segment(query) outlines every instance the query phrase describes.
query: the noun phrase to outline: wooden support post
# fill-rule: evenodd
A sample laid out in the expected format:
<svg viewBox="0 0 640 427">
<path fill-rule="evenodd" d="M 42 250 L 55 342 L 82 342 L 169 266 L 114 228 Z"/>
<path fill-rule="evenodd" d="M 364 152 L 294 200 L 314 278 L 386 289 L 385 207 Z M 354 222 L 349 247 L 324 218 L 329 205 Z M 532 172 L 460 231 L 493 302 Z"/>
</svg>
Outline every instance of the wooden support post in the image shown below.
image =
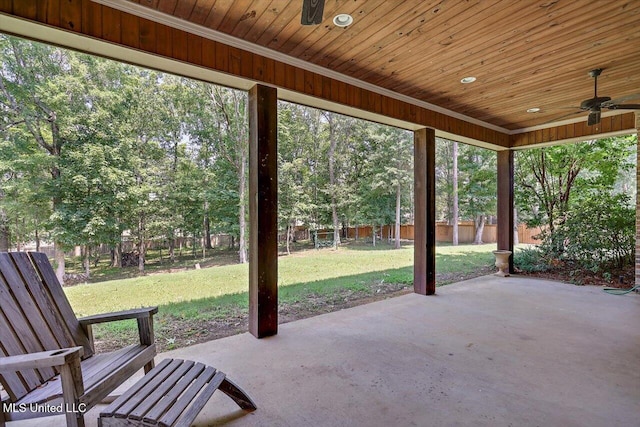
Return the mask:
<svg viewBox="0 0 640 427">
<path fill-rule="evenodd" d="M 497 152 L 497 250 L 508 250 L 513 252 L 514 248 L 514 152 L 510 150 L 506 150 Z M 509 257 L 509 273 L 513 273 L 513 255 Z"/>
<path fill-rule="evenodd" d="M 249 90 L 249 198 L 250 223 L 249 244 L 249 330 L 255 337 L 260 338 L 277 334 L 278 322 L 278 298 L 277 275 L 278 259 L 277 234 L 277 92 L 275 88 L 257 85 Z"/>
<path fill-rule="evenodd" d="M 424 128 L 414 132 L 414 200 L 415 208 L 414 223 L 415 227 L 414 246 L 414 292 L 423 295 L 435 295 L 435 153 L 435 130 L 428 128 Z"/>
<path fill-rule="evenodd" d="M 636 197 L 636 240 L 635 263 L 635 286 L 640 286 L 640 197 Z M 635 112 L 635 128 L 636 126 L 638 140 L 637 145 L 636 182 L 637 190 L 640 190 L 640 112 Z"/>
</svg>

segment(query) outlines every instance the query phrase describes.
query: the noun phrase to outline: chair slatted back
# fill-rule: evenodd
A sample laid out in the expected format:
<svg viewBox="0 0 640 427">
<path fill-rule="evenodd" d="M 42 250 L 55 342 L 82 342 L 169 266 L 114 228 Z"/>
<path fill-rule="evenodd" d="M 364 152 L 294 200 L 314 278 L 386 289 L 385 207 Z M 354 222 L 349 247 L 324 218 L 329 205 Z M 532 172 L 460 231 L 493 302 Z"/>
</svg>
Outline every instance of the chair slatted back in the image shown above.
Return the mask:
<svg viewBox="0 0 640 427">
<path fill-rule="evenodd" d="M 45 254 L 16 252 L 14 253 L 0 253 L 0 353 L 4 356 L 11 356 L 78 346 L 85 347 L 85 357 L 92 354 L 89 341 L 76 318 L 48 259 Z M 52 367 L 1 374 L 0 381 L 12 400 L 18 399 L 58 374 Z"/>
</svg>

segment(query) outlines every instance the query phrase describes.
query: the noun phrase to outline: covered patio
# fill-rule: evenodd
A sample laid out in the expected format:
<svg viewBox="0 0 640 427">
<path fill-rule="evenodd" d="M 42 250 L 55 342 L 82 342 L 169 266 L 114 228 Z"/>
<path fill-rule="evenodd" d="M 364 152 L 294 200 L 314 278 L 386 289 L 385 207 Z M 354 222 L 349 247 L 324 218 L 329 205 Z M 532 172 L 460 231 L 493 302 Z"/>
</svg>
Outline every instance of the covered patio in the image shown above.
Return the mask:
<svg viewBox="0 0 640 427">
<path fill-rule="evenodd" d="M 635 367 L 640 356 L 640 331 L 636 326 L 640 320 L 640 296 L 612 296 L 595 287 L 580 287 L 557 282 L 518 277 L 501 278 L 486 276 L 438 288 L 438 297 L 426 298 L 411 294 L 281 325 L 279 335 L 258 341 L 247 333 L 158 355 L 157 361 L 166 357 L 194 359 L 221 368 L 249 391 L 260 409 L 248 415 L 222 394 L 217 392 L 197 419 L 195 425 L 270 426 L 380 426 L 384 425 L 451 426 L 636 426 L 640 409 L 640 374 Z M 95 425 L 100 405 L 85 416 L 88 426 Z M 64 427 L 64 416 L 46 420 Z M 23 422 L 25 426 L 41 424 L 38 419 Z"/>
<path fill-rule="evenodd" d="M 303 2 L 287 1 L 260 2 L 88 0 L 23 2 L 10 0 L 0 2 L 0 31 L 130 63 L 249 91 L 249 278 L 250 332 L 259 339 L 278 333 L 278 273 L 277 246 L 278 220 L 277 132 L 278 98 L 414 131 L 414 291 L 422 295 L 435 295 L 435 138 L 439 136 L 497 151 L 497 249 L 514 251 L 514 150 L 636 133 L 640 125 L 639 104 L 631 103 L 640 97 L 638 12 L 638 3 L 574 1 L 530 2 L 454 2 L 445 5 L 440 2 L 336 1 L 319 8 L 313 26 L 300 17 Z M 330 18 L 351 14 L 355 19 L 345 27 Z M 636 285 L 640 280 L 640 256 L 636 255 Z M 594 78 L 600 75 L 600 94 Z M 636 222 L 636 235 L 640 237 L 640 222 Z M 509 270 L 513 270 L 513 257 L 509 259 Z"/>
<path fill-rule="evenodd" d="M 594 95 L 589 70 L 603 67 L 602 93 L 617 99 L 636 94 L 640 85 L 640 34 L 637 29 L 638 3 L 577 1 L 511 2 L 476 2 L 467 8 L 465 3 L 364 1 L 331 3 L 325 11 L 326 26 L 300 28 L 300 2 L 256 2 L 84 0 L 0 1 L 0 31 L 7 33 L 249 91 L 250 155 L 250 273 L 249 278 L 250 332 L 157 356 L 183 357 L 208 363 L 228 373 L 255 399 L 259 410 L 245 415 L 223 396 L 215 397 L 197 419 L 199 424 L 287 426 L 320 425 L 636 426 L 640 412 L 640 375 L 635 367 L 640 357 L 639 295 L 610 296 L 598 289 L 516 277 L 500 278 L 489 276 L 440 288 L 435 292 L 435 136 L 440 136 L 498 151 L 498 249 L 513 249 L 514 150 L 634 133 L 640 128 L 640 114 L 621 109 L 603 113 L 597 124 L 587 124 L 588 109 L 568 119 L 562 110 Z M 415 239 L 414 294 L 408 295 L 278 326 L 277 195 L 277 99 L 314 106 L 414 131 Z M 357 21 L 347 29 L 330 28 L 330 15 L 346 5 Z M 95 425 L 99 406 L 86 415 L 87 425 Z M 476 76 L 481 85 L 469 86 L 460 80 Z M 636 285 L 640 280 L 640 255 L 636 254 Z M 45 420 L 65 425 L 64 417 Z M 22 425 L 42 425 L 38 418 Z"/>
</svg>

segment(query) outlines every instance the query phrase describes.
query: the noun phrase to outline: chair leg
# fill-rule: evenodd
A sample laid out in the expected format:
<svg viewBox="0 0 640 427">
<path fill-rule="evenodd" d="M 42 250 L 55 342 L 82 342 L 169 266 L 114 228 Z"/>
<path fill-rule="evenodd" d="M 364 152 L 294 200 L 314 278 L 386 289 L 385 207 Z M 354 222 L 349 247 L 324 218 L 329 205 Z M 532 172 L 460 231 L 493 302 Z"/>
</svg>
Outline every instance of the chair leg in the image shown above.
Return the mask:
<svg viewBox="0 0 640 427">
<path fill-rule="evenodd" d="M 150 362 L 144 365 L 144 371 L 145 375 L 155 367 L 155 363 L 153 358 Z"/>
<path fill-rule="evenodd" d="M 230 397 L 233 401 L 237 403 L 240 408 L 247 411 L 253 411 L 257 409 L 256 405 L 250 397 L 239 387 L 234 383 L 227 378 L 225 378 L 221 384 L 218 389 Z"/>
</svg>

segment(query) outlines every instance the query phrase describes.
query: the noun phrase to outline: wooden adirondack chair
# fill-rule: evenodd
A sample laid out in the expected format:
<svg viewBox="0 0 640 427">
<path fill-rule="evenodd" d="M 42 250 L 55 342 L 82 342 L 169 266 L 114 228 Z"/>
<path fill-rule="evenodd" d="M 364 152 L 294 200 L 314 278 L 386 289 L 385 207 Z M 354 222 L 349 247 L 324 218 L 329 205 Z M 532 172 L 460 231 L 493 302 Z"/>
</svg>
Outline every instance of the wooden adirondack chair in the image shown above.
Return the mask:
<svg viewBox="0 0 640 427">
<path fill-rule="evenodd" d="M 77 319 L 45 254 L 17 252 L 13 253 L 0 253 L 0 357 L 0 381 L 4 389 L 0 411 L 0 427 L 9 421 L 53 415 L 66 414 L 67 426 L 84 426 L 84 412 L 103 400 L 108 394 L 143 367 L 146 372 L 153 368 L 155 352 L 152 315 L 157 313 L 157 307 L 132 310 Z M 136 318 L 141 342 L 110 353 L 94 354 L 91 324 L 114 321 Z"/>
</svg>

